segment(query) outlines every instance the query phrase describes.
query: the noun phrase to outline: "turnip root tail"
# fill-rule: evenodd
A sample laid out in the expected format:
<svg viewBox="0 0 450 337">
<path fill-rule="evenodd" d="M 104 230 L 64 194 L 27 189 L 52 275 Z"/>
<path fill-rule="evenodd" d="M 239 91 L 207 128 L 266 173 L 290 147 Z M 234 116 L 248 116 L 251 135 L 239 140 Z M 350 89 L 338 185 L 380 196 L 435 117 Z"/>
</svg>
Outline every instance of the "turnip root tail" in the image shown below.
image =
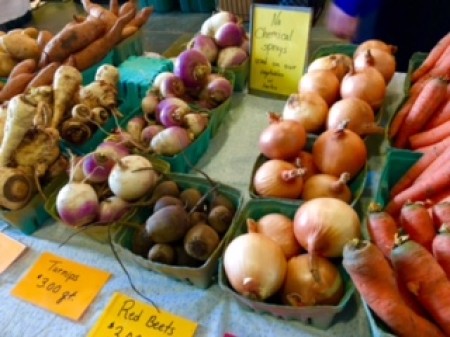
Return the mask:
<svg viewBox="0 0 450 337">
<path fill-rule="evenodd" d="M 59 67 L 55 73 L 53 83 L 54 97 L 53 114 L 51 123 L 51 127 L 58 128 L 59 124 L 62 122 L 64 114 L 73 98 L 78 90 L 82 83 L 82 76 L 79 70 L 74 67 L 68 65 L 64 65 Z"/>
<path fill-rule="evenodd" d="M 3 139 L 0 148 L 0 167 L 7 166 L 13 152 L 18 147 L 27 131 L 33 126 L 33 122 L 37 106 L 36 102 L 29 97 L 23 94 L 14 97 L 8 102 L 7 113 L 4 129 Z"/>
</svg>

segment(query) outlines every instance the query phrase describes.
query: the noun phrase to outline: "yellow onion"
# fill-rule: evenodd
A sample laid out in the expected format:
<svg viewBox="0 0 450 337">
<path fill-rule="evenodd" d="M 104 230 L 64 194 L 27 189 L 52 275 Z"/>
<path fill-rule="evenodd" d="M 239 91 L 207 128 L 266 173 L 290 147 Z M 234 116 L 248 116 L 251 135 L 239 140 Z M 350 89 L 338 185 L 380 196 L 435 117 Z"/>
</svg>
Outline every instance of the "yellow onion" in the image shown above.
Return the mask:
<svg viewBox="0 0 450 337">
<path fill-rule="evenodd" d="M 281 248 L 273 241 L 262 234 L 254 233 L 247 233 L 234 238 L 227 247 L 223 257 L 224 269 L 229 282 L 233 289 L 238 293 L 249 298 L 262 301 L 274 295 L 282 286 L 286 273 L 287 261 Z"/>
</svg>

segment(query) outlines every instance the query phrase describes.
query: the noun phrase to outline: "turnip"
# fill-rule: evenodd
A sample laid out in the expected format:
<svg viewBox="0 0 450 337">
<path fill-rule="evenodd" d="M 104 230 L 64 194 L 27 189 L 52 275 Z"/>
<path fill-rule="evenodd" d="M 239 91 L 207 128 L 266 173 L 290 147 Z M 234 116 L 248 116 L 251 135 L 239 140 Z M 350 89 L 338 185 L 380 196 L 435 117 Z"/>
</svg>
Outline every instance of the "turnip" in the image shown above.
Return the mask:
<svg viewBox="0 0 450 337">
<path fill-rule="evenodd" d="M 100 202 L 98 222 L 101 223 L 105 223 L 105 224 L 120 220 L 126 213 L 130 208 L 130 204 L 122 199 L 116 196 L 112 196 Z"/>
<path fill-rule="evenodd" d="M 108 183 L 109 187 L 114 194 L 124 200 L 129 201 L 138 199 L 142 197 L 152 189 L 156 184 L 159 178 L 150 161 L 144 157 L 139 155 L 130 155 L 119 159 L 112 169 L 108 179 Z"/>
</svg>

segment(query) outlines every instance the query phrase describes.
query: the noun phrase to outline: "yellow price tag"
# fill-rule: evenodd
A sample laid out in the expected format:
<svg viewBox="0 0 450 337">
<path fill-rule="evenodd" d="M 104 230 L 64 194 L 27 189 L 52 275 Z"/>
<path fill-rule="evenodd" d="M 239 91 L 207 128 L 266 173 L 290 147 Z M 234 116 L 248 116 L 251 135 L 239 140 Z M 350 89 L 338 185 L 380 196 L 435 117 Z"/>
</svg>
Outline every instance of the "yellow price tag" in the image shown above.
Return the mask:
<svg viewBox="0 0 450 337">
<path fill-rule="evenodd" d="M 79 320 L 85 311 L 110 277 L 110 273 L 82 264 L 45 252 L 41 256 L 24 277 L 19 282 L 12 291 L 12 295 L 55 313 L 73 320 Z"/>
<path fill-rule="evenodd" d="M 0 274 L 4 272 L 26 249 L 27 247 L 23 244 L 13 239 L 2 233 L 0 233 Z"/>
<path fill-rule="evenodd" d="M 154 307 L 120 293 L 114 293 L 114 294 L 108 305 L 100 318 L 86 337 L 166 337 L 170 336 L 177 337 L 193 337 L 198 324 L 160 309 L 158 310 Z"/>
<path fill-rule="evenodd" d="M 304 71 L 307 53 L 312 14 L 310 7 L 301 7 L 255 4 L 252 8 L 249 89 L 250 93 L 262 93 L 282 97 L 286 97 L 293 93 L 298 92 L 298 82 Z"/>
</svg>

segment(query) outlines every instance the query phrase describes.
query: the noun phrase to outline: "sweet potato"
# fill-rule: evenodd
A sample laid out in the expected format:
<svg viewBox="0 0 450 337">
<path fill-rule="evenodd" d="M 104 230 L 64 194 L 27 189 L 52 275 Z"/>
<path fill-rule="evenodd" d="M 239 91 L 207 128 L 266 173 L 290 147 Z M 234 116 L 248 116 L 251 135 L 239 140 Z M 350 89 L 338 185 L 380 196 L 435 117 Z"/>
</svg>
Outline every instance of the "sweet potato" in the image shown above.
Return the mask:
<svg viewBox="0 0 450 337">
<path fill-rule="evenodd" d="M 43 68 L 39 70 L 32 80 L 29 82 L 26 89 L 29 89 L 33 87 L 37 87 L 41 86 L 50 85 L 52 84 L 54 75 L 56 71 L 61 64 L 57 62 L 52 62 Z"/>
<path fill-rule="evenodd" d="M 47 44 L 53 37 L 54 36 L 53 33 L 50 32 L 46 30 L 41 30 L 38 35 L 37 39 L 37 43 L 41 54 Z"/>
<path fill-rule="evenodd" d="M 37 65 L 36 61 L 33 59 L 27 59 L 18 63 L 11 71 L 9 75 L 9 78 L 13 78 L 20 74 L 25 73 L 32 74 L 36 71 Z"/>
<path fill-rule="evenodd" d="M 0 92 L 0 102 L 3 102 L 9 100 L 15 96 L 19 94 L 23 93 L 28 84 L 33 78 L 34 74 L 27 73 L 23 73 L 18 75 L 13 78 L 9 78 L 3 88 Z"/>
<path fill-rule="evenodd" d="M 153 11 L 153 7 L 145 7 L 140 10 L 129 24 L 130 25 L 135 26 L 139 28 L 141 27 L 147 22 L 149 18 L 152 14 L 154 10 Z"/>
<path fill-rule="evenodd" d="M 112 12 L 109 10 L 98 4 L 93 3 L 89 0 L 81 0 L 83 7 L 88 14 L 89 12 L 89 17 L 101 19 L 105 24 L 108 31 L 114 26 L 116 22 L 118 17 Z"/>
<path fill-rule="evenodd" d="M 37 38 L 39 34 L 39 30 L 37 28 L 33 27 L 27 27 L 22 30 L 22 34 L 24 34 L 34 39 L 38 39 Z"/>
<path fill-rule="evenodd" d="M 31 58 L 34 59 L 38 59 L 40 54 L 39 48 L 36 40 L 32 38 L 25 34 L 11 34 L 7 33 L 9 34 L 3 36 L 2 39 L 3 46 L 8 53 L 14 58 L 18 60 L 23 60 Z"/>
<path fill-rule="evenodd" d="M 84 22 L 67 25 L 50 40 L 45 46 L 40 59 L 39 65 L 42 67 L 52 62 L 62 62 L 68 58 L 72 54 L 82 50 L 105 33 L 105 26 L 102 20 L 94 18 L 90 18 Z"/>
</svg>

